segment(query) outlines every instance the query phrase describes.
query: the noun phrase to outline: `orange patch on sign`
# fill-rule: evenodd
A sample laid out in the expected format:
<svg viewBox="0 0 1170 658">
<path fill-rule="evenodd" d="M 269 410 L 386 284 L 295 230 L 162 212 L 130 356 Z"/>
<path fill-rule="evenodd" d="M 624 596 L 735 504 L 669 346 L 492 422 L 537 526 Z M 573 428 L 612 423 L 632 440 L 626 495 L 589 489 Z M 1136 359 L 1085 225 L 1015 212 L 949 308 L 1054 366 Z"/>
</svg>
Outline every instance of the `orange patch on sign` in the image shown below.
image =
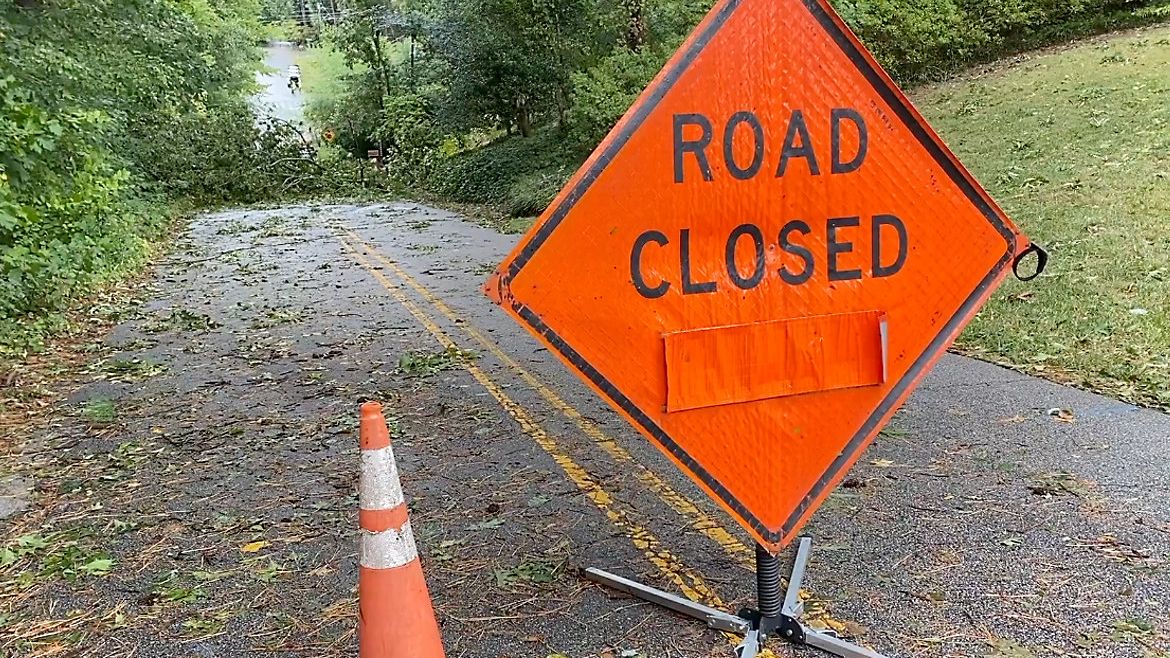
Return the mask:
<svg viewBox="0 0 1170 658">
<path fill-rule="evenodd" d="M 886 320 L 883 312 L 862 312 L 678 332 L 665 335 L 667 386 L 667 411 L 672 412 L 830 390 L 883 384 L 886 376 Z"/>
</svg>

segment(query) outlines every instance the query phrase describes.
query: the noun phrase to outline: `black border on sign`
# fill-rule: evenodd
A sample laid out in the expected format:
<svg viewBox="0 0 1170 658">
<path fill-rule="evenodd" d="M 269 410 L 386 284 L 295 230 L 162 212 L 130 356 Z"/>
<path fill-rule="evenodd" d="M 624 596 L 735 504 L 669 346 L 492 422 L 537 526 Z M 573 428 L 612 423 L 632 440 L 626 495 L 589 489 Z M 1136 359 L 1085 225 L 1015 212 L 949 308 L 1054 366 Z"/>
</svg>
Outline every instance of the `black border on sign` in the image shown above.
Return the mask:
<svg viewBox="0 0 1170 658">
<path fill-rule="evenodd" d="M 892 88 L 819 0 L 801 0 L 805 7 L 921 144 L 1005 240 L 1006 251 L 901 379 L 897 382 L 777 532 L 771 531 L 718 481 L 687 453 L 660 427 L 554 331 L 533 311 L 519 302 L 513 302 L 513 310 L 616 405 L 623 410 L 666 450 L 695 475 L 769 543 L 779 543 L 793 531 L 814 500 L 820 496 L 876 429 L 881 420 L 924 372 L 928 364 L 945 349 L 961 325 L 976 309 L 978 301 L 1009 266 L 1016 250 L 1016 237 L 998 212 L 947 153 L 939 141 L 919 121 L 902 96 Z M 522 249 L 509 267 L 501 287 L 505 289 L 578 202 L 744 0 L 727 0 L 687 45 L 685 52 L 642 99 L 622 128 Z"/>
</svg>

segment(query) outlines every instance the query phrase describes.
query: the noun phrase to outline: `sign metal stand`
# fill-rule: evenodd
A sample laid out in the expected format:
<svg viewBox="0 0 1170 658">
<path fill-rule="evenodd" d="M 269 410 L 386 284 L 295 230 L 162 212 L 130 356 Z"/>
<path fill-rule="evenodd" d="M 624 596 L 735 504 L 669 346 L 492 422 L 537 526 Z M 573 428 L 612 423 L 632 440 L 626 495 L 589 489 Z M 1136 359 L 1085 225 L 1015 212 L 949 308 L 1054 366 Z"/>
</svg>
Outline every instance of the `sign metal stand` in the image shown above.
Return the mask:
<svg viewBox="0 0 1170 658">
<path fill-rule="evenodd" d="M 881 654 L 844 640 L 831 633 L 813 629 L 802 624 L 803 604 L 799 596 L 808 564 L 812 541 L 810 537 L 801 537 L 790 574 L 788 586 L 781 599 L 780 560 L 761 545 L 756 546 L 756 571 L 758 610 L 746 609 L 734 615 L 596 568 L 585 569 L 585 575 L 588 579 L 703 622 L 711 628 L 744 635 L 744 639 L 735 650 L 736 658 L 755 658 L 763 648 L 768 639 L 773 637 L 797 645 L 807 645 L 842 658 L 886 658 Z"/>
</svg>

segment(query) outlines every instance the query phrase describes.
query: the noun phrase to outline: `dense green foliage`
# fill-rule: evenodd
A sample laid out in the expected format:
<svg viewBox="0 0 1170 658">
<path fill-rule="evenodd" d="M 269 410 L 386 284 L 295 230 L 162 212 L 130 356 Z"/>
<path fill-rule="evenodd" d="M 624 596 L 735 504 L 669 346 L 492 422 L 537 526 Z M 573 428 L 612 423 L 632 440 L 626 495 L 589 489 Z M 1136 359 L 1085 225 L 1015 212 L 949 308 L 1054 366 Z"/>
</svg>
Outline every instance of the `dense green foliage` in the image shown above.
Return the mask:
<svg viewBox="0 0 1170 658">
<path fill-rule="evenodd" d="M 939 77 L 964 65 L 1000 56 L 1004 53 L 1127 24 L 1141 18 L 1134 11 L 1155 3 L 1138 0 L 835 0 L 833 4 L 893 76 L 904 83 Z"/>
<path fill-rule="evenodd" d="M 428 189 L 444 198 L 460 202 L 485 203 L 493 204 L 516 216 L 531 216 L 541 212 L 572 172 L 570 165 L 578 154 L 577 150 L 568 145 L 559 131 L 553 128 L 540 130 L 532 138 L 503 140 L 488 148 L 473 149 L 456 157 L 444 159 L 439 175 L 427 182 Z M 501 186 L 501 180 L 510 182 Z"/>
<path fill-rule="evenodd" d="M 712 3 L 705 0 L 351 0 L 351 16 L 327 36 L 327 43 L 344 53 L 351 67 L 343 88 L 316 103 L 315 120 L 339 129 L 342 144 L 357 153 L 380 146 L 386 150 L 392 172 L 406 183 L 455 201 L 493 203 L 516 213 L 535 213 L 620 117 Z M 920 82 L 1019 49 L 1154 19 L 1151 0 L 835 0 L 834 5 L 888 70 L 902 83 Z"/>
<path fill-rule="evenodd" d="M 300 157 L 299 141 L 287 125 L 262 130 L 247 102 L 259 62 L 260 8 L 256 0 L 23 0 L 0 9 L 0 349 L 18 336 L 38 337 L 27 329 L 68 304 L 73 298 L 141 263 L 149 254 L 150 241 L 166 230 L 176 202 L 203 204 L 263 199 L 311 180 L 313 161 Z"/>
</svg>

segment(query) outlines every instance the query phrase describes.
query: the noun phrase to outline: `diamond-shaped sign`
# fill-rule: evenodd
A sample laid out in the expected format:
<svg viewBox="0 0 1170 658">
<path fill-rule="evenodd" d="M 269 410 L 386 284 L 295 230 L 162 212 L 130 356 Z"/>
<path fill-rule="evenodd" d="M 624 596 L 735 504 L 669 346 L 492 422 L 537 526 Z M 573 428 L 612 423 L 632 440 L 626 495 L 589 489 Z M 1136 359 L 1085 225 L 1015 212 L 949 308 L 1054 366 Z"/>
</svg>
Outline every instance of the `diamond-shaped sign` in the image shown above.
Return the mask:
<svg viewBox="0 0 1170 658">
<path fill-rule="evenodd" d="M 790 540 L 999 283 L 1028 242 L 944 145 L 835 13 L 821 0 L 725 0 L 715 7 L 505 261 L 486 291 L 674 461 L 769 549 L 776 551 Z"/>
</svg>

